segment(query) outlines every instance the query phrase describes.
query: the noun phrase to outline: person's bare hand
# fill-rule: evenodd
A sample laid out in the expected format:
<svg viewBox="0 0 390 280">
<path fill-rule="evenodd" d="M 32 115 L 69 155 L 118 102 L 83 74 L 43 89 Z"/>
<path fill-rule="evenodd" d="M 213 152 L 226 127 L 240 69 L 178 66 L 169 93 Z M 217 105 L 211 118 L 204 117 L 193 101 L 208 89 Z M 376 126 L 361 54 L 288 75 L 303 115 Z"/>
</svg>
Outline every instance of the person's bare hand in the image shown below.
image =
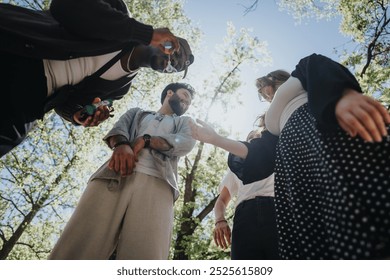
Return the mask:
<svg viewBox="0 0 390 280">
<path fill-rule="evenodd" d="M 196 123 L 192 121 L 189 123 L 191 130 L 191 134 L 193 138 L 202 142 L 213 144 L 218 136 L 219 136 L 215 131 L 211 125 L 199 119 L 196 119 Z"/>
<path fill-rule="evenodd" d="M 92 127 L 97 126 L 102 122 L 109 118 L 110 114 L 110 109 L 106 106 L 99 106 L 94 114 L 94 115 L 88 117 L 84 120 L 81 120 L 81 110 L 75 113 L 73 117 L 75 121 L 85 127 Z M 94 104 L 98 103 L 102 100 L 98 97 L 93 100 L 92 104 Z"/>
<path fill-rule="evenodd" d="M 109 162 L 108 167 L 113 170 L 117 173 L 120 173 L 122 177 L 131 175 L 135 166 L 137 159 L 133 151 L 129 145 L 124 144 L 117 146 L 113 152 L 113 153 Z"/>
<path fill-rule="evenodd" d="M 226 221 L 222 221 L 218 223 L 217 223 L 214 229 L 213 236 L 214 236 L 214 240 L 217 246 L 222 247 L 220 248 L 227 249 L 231 244 L 231 230 L 227 222 Z"/>
<path fill-rule="evenodd" d="M 179 51 L 180 47 L 178 40 L 170 31 L 168 28 L 158 28 L 154 30 L 152 38 L 150 45 L 157 47 L 166 54 L 171 54 L 176 51 Z M 164 45 L 167 41 L 168 42 L 172 43 L 172 48 L 168 49 L 165 48 Z"/>
<path fill-rule="evenodd" d="M 379 102 L 370 97 L 363 95 L 352 89 L 348 89 L 343 92 L 343 97 L 337 102 L 335 110 L 336 117 L 341 128 L 347 132 L 352 137 L 358 135 L 366 141 L 371 142 L 375 141 L 380 142 L 384 136 L 387 136 L 386 124 L 390 124 L 390 114 Z"/>
</svg>

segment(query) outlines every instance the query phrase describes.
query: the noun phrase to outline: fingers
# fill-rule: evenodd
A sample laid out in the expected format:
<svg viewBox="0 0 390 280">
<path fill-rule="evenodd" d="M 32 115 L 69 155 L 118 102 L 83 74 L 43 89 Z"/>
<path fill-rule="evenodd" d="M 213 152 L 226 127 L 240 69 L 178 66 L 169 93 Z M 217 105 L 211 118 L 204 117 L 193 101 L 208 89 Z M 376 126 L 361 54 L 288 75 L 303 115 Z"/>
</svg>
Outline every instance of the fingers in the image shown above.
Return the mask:
<svg viewBox="0 0 390 280">
<path fill-rule="evenodd" d="M 114 151 L 111 157 L 108 167 L 113 170 L 117 173 L 120 171 L 120 159 L 118 155 L 118 154 L 114 153 L 116 152 Z"/>
<path fill-rule="evenodd" d="M 387 135 L 387 131 L 385 121 L 381 113 L 380 109 L 382 106 L 378 107 L 375 103 L 368 102 L 362 105 L 362 111 L 359 116 L 358 116 L 361 122 L 365 127 L 365 128 L 369 133 L 372 138 L 377 142 L 382 141 L 382 137 Z"/>
<path fill-rule="evenodd" d="M 172 44 L 172 48 L 167 49 L 164 47 L 165 50 L 163 51 L 167 54 L 173 54 L 176 50 L 176 52 L 180 50 L 180 45 L 178 40 L 175 35 L 172 34 L 168 28 L 164 28 L 163 31 L 163 33 L 161 45 L 164 45 L 165 42 L 171 42 Z"/>
<path fill-rule="evenodd" d="M 93 127 L 98 125 L 102 122 L 109 118 L 111 110 L 106 106 L 101 106 L 99 107 L 98 107 L 93 115 L 87 117 L 85 120 L 81 118 L 81 110 L 75 113 L 73 119 L 78 123 L 85 127 Z M 98 99 L 100 100 L 100 99 L 96 97 L 94 101 Z"/>
<path fill-rule="evenodd" d="M 99 107 L 98 107 L 94 115 L 87 118 L 85 122 L 82 124 L 85 126 L 89 126 L 94 127 L 92 126 L 97 126 L 102 122 L 109 118 L 110 116 L 110 111 L 108 107 L 106 106 L 101 106 Z"/>
<path fill-rule="evenodd" d="M 231 242 L 230 231 L 230 229 L 227 225 L 227 227 L 222 229 L 223 233 L 222 244 L 223 247 L 221 248 L 227 249 L 229 246 Z"/>
<path fill-rule="evenodd" d="M 110 109 L 106 106 L 100 106 L 99 108 L 98 106 L 96 113 L 95 111 L 94 119 L 99 122 L 103 122 L 105 120 L 109 118 L 110 114 Z"/>
<path fill-rule="evenodd" d="M 132 174 L 133 172 L 134 164 L 132 159 L 131 161 L 129 157 L 126 157 L 121 159 L 120 170 L 121 176 L 124 177 Z"/>
<path fill-rule="evenodd" d="M 362 110 L 355 109 L 352 113 L 348 112 L 344 114 L 343 119 L 339 123 L 342 128 L 352 137 L 358 135 L 364 139 L 365 141 L 372 142 L 375 140 L 378 141 L 378 137 L 381 141 L 381 137 L 374 122 L 371 119 L 369 115 Z"/>
<path fill-rule="evenodd" d="M 215 230 L 214 233 L 214 240 L 217 246 L 222 248 L 225 249 L 226 249 L 226 244 L 224 239 L 225 239 L 222 231 L 220 230 Z"/>
<path fill-rule="evenodd" d="M 386 124 L 390 123 L 390 116 L 388 111 L 377 101 L 371 98 L 352 91 L 342 97 L 336 105 L 336 116 L 340 127 L 348 133 L 352 137 L 359 136 L 366 141 L 371 142 L 382 142 L 383 137 L 387 136 L 387 131 Z"/>
<path fill-rule="evenodd" d="M 94 104 L 97 103 L 101 102 L 101 99 L 99 97 L 95 97 L 92 103 Z"/>
<path fill-rule="evenodd" d="M 390 114 L 382 104 L 371 98 L 367 98 L 368 103 L 364 103 L 362 107 L 366 109 L 372 118 L 380 132 L 381 136 L 387 136 L 387 132 L 386 125 L 390 123 Z"/>
<path fill-rule="evenodd" d="M 113 170 L 117 173 L 120 173 L 122 177 L 128 176 L 132 174 L 135 166 L 135 159 L 132 152 L 130 147 L 127 145 L 119 145 L 114 151 L 109 162 L 108 167 Z"/>
<path fill-rule="evenodd" d="M 178 40 L 170 31 L 168 28 L 158 28 L 154 30 L 151 42 L 150 44 L 161 49 L 164 53 L 168 54 L 172 54 L 176 51 L 179 51 L 180 47 Z M 172 48 L 165 48 L 164 45 L 167 41 L 172 43 Z"/>
<path fill-rule="evenodd" d="M 168 55 L 173 53 L 173 50 L 171 49 L 167 49 L 162 45 L 160 44 L 157 46 L 163 53 L 168 54 Z"/>
<path fill-rule="evenodd" d="M 339 124 L 343 130 L 347 132 L 347 134 L 351 137 L 355 137 L 357 134 L 356 129 L 353 127 L 351 127 L 347 124 L 349 123 L 344 122 L 343 120 L 339 120 Z"/>
<path fill-rule="evenodd" d="M 351 121 L 349 124 L 350 127 L 356 131 L 356 133 L 366 141 L 371 142 L 375 141 L 378 142 L 382 141 L 382 137 L 387 135 L 387 132 L 384 120 L 382 114 L 378 111 L 377 107 L 372 105 L 372 103 L 368 102 L 363 104 L 359 107 L 355 108 L 353 112 L 353 117 L 351 117 Z"/>
<path fill-rule="evenodd" d="M 197 123 L 191 123 L 190 127 L 191 129 L 191 136 L 195 139 L 202 142 L 211 144 L 215 145 L 219 143 L 220 135 L 216 132 L 212 126 L 205 122 L 201 120 L 197 119 Z"/>
<path fill-rule="evenodd" d="M 378 113 L 379 114 L 380 114 L 383 119 L 383 120 L 386 124 L 390 124 L 390 112 L 379 102 L 371 98 L 367 97 L 367 98 L 371 105 L 375 107 Z"/>
<path fill-rule="evenodd" d="M 223 249 L 227 249 L 231 243 L 231 232 L 230 228 L 226 222 L 225 224 L 221 226 L 217 225 L 215 229 L 214 230 L 214 240 L 217 246 L 223 248 Z"/>
<path fill-rule="evenodd" d="M 172 53 L 176 52 L 180 51 L 180 45 L 178 40 L 172 33 L 171 41 L 173 45 L 173 48 L 171 54 L 174 54 Z"/>
<path fill-rule="evenodd" d="M 138 137 L 133 144 L 134 161 L 137 162 L 138 162 L 138 155 L 140 151 L 144 148 L 145 144 L 144 139 L 143 141 L 142 137 Z"/>
</svg>

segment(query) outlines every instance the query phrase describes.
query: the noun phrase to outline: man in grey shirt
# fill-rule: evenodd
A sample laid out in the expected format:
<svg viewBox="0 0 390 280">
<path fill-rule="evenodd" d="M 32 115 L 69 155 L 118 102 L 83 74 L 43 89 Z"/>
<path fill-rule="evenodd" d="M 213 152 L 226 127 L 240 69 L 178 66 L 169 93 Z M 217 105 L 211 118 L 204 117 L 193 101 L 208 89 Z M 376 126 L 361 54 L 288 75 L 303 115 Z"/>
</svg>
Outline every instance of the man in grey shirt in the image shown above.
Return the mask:
<svg viewBox="0 0 390 280">
<path fill-rule="evenodd" d="M 88 185 L 75 210 L 53 250 L 49 259 L 108 259 L 116 248 L 116 259 L 168 259 L 173 221 L 173 205 L 179 194 L 177 183 L 177 166 L 179 158 L 190 152 L 195 145 L 195 141 L 191 136 L 189 124 L 192 120 L 188 116 L 181 116 L 188 110 L 195 92 L 191 85 L 180 83 L 171 83 L 163 91 L 161 97 L 162 107 L 156 112 L 143 110 L 139 108 L 132 108 L 123 115 L 104 138 L 109 147 L 113 149 L 112 157 L 90 178 Z"/>
</svg>

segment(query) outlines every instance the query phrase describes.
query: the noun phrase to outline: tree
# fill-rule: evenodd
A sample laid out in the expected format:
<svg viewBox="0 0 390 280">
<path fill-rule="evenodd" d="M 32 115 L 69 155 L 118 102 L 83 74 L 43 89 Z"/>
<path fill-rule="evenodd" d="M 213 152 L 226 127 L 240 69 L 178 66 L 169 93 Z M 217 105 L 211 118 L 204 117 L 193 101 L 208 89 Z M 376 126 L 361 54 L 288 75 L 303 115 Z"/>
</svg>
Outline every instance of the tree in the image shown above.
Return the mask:
<svg viewBox="0 0 390 280">
<path fill-rule="evenodd" d="M 351 36 L 357 44 L 356 50 L 352 53 L 344 55 L 343 63 L 353 68 L 362 86 L 364 91 L 368 94 L 381 99 L 386 104 L 390 104 L 390 30 L 390 15 L 389 6 L 390 2 L 387 0 L 370 0 L 362 1 L 348 0 L 340 1 L 339 9 L 343 17 L 341 25 L 341 31 L 346 34 Z"/>
<path fill-rule="evenodd" d="M 47 244 L 51 238 L 36 245 L 36 241 L 42 239 L 25 235 L 26 231 L 36 235 L 36 231 L 31 231 L 31 227 L 36 227 L 42 232 L 58 232 L 60 227 L 49 231 L 47 225 L 58 225 L 58 222 L 48 223 L 51 219 L 57 220 L 61 217 L 60 213 L 70 207 L 74 207 L 74 202 L 79 195 L 80 187 L 80 172 L 88 170 L 84 161 L 79 159 L 84 155 L 76 153 L 78 145 L 85 144 L 81 130 L 65 124 L 56 115 L 51 115 L 36 127 L 34 132 L 25 143 L 13 151 L 0 162 L 1 178 L 1 193 L 0 197 L 2 201 L 0 212 L 1 221 L 0 236 L 2 243 L 0 254 L 0 259 L 6 259 L 16 246 L 26 246 L 25 250 L 15 250 L 14 254 L 19 255 L 27 251 L 34 252 L 39 259 L 41 254 L 50 252 L 51 243 Z M 24 242 L 19 241 L 24 234 Z M 58 124 L 61 122 L 64 127 Z M 73 176 L 77 177 L 76 181 Z"/>
</svg>

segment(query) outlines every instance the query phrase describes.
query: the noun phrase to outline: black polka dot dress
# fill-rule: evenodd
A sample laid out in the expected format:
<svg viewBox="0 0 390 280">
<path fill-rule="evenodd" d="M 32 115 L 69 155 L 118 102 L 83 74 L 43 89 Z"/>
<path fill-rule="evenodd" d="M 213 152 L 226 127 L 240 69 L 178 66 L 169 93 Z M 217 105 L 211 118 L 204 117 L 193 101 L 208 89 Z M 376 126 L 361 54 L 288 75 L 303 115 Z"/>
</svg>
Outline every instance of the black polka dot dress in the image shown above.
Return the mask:
<svg viewBox="0 0 390 280">
<path fill-rule="evenodd" d="M 385 138 L 381 143 L 365 143 L 360 137 L 350 138 L 341 129 L 331 133 L 319 132 L 316 126 L 315 120 L 309 111 L 307 103 L 294 112 L 281 133 L 277 149 L 277 154 L 275 178 L 275 195 L 277 219 L 280 242 L 280 253 L 283 259 L 375 259 L 390 258 L 390 137 Z"/>
</svg>

